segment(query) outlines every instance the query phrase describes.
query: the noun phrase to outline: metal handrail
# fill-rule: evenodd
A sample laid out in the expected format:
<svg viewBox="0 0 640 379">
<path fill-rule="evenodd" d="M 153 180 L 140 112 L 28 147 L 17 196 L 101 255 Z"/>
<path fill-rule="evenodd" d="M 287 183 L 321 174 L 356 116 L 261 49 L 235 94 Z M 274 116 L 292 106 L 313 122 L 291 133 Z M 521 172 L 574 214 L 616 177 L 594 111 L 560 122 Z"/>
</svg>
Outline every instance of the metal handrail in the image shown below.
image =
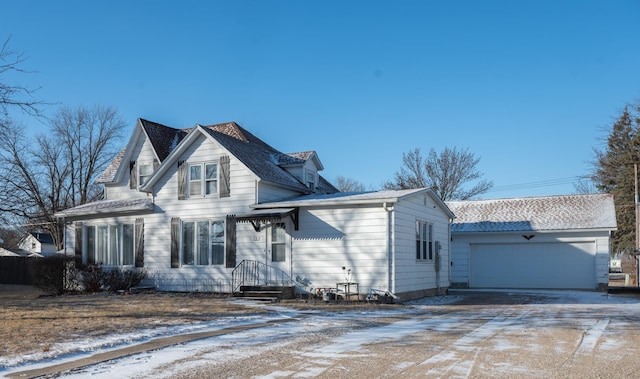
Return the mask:
<svg viewBox="0 0 640 379">
<path fill-rule="evenodd" d="M 242 286 L 296 286 L 296 284 L 287 273 L 275 267 L 267 265 L 264 263 L 252 260 L 243 260 L 236 266 L 232 272 L 232 292 L 237 294 Z"/>
</svg>

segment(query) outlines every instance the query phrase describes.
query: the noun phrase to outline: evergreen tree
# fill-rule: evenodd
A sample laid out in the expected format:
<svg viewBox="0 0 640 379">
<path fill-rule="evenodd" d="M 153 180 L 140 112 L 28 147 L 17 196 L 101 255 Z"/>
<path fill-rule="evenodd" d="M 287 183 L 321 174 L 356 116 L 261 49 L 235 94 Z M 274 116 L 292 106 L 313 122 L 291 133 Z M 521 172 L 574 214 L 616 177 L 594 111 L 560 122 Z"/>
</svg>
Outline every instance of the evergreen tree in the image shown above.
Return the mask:
<svg viewBox="0 0 640 379">
<path fill-rule="evenodd" d="M 636 227 L 635 202 L 635 181 L 634 164 L 640 164 L 640 120 L 637 114 L 632 114 L 626 106 L 619 118 L 614 122 L 611 132 L 608 137 L 606 151 L 595 151 L 597 156 L 594 181 L 598 190 L 613 194 L 615 203 L 618 228 L 612 243 L 612 253 L 633 253 L 635 249 Z"/>
</svg>

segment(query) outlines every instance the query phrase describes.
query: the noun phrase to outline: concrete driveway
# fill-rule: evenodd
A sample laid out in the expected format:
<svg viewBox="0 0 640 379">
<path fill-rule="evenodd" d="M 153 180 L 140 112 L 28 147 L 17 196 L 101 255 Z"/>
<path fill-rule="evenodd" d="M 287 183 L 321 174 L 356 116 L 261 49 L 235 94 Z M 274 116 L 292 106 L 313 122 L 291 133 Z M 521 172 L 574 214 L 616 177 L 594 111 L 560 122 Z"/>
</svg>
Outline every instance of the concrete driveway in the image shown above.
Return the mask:
<svg viewBox="0 0 640 379">
<path fill-rule="evenodd" d="M 595 292 L 561 291 L 499 291 L 493 292 L 451 291 L 450 295 L 413 302 L 409 306 L 362 309 L 331 312 L 316 309 L 296 310 L 286 307 L 272 307 L 277 322 L 232 330 L 206 338 L 199 338 L 132 354 L 114 355 L 107 361 L 63 372 L 59 376 L 105 378 L 119 377 L 178 378 L 378 378 L 382 377 L 437 378 L 640 378 L 640 298 Z"/>
</svg>

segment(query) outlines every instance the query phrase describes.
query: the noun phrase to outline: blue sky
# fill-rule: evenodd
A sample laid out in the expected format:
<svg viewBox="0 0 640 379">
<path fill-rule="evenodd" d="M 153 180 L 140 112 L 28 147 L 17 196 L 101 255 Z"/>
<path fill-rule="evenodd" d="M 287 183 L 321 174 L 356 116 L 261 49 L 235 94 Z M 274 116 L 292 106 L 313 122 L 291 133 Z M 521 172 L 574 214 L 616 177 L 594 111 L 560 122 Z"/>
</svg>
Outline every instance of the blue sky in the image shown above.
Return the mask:
<svg viewBox="0 0 640 379">
<path fill-rule="evenodd" d="M 467 148 L 481 159 L 478 168 L 496 187 L 482 198 L 533 196 L 575 193 L 571 178 L 589 174 L 594 147 L 600 147 L 614 119 L 626 104 L 640 99 L 640 1 L 594 1 L 116 1 L 25 1 L 4 1 L 0 18 L 0 39 L 11 35 L 10 47 L 29 57 L 23 68 L 38 72 L 10 78 L 20 84 L 41 88 L 36 95 L 44 101 L 70 106 L 113 105 L 132 128 L 138 116 L 174 127 L 235 121 L 282 152 L 316 150 L 325 167 L 323 175 L 332 182 L 339 174 L 374 188 L 391 179 L 402 165 L 402 154 L 418 147 L 425 153 L 447 147 Z M 45 130 L 45 126 L 16 114 L 16 118 L 35 131 Z M 58 105 L 46 108 L 52 113 Z"/>
</svg>

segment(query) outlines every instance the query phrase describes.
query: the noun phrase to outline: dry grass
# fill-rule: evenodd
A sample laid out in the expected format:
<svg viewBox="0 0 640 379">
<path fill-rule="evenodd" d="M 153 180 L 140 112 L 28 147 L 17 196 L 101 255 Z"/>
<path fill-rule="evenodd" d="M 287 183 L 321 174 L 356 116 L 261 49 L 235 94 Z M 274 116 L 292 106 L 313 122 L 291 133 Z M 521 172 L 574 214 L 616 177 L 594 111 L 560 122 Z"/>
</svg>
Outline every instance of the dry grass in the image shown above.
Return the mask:
<svg viewBox="0 0 640 379">
<path fill-rule="evenodd" d="M 221 315 L 259 313 L 264 311 L 259 308 L 243 306 L 212 295 L 200 294 L 195 295 L 158 293 L 143 293 L 132 295 L 101 294 L 50 296 L 35 288 L 26 286 L 0 285 L 0 341 L 0 356 L 9 357 L 48 351 L 54 343 L 72 341 L 80 337 L 90 337 L 97 338 L 116 332 L 122 333 L 144 328 L 169 326 L 210 320 Z"/>
<path fill-rule="evenodd" d="M 233 315 L 266 313 L 270 311 L 263 308 L 251 307 L 235 302 L 229 302 L 228 298 L 209 294 L 191 294 L 154 292 L 134 294 L 119 294 L 105 293 L 52 296 L 34 287 L 13 285 L 0 285 L 0 342 L 0 356 L 7 358 L 49 351 L 53 344 L 73 341 L 89 337 L 98 339 L 113 333 L 124 333 L 141 329 L 155 328 L 213 320 L 217 317 Z M 327 303 L 317 300 L 306 302 L 295 301 L 278 303 L 282 306 L 338 312 L 397 306 L 356 302 Z"/>
</svg>

